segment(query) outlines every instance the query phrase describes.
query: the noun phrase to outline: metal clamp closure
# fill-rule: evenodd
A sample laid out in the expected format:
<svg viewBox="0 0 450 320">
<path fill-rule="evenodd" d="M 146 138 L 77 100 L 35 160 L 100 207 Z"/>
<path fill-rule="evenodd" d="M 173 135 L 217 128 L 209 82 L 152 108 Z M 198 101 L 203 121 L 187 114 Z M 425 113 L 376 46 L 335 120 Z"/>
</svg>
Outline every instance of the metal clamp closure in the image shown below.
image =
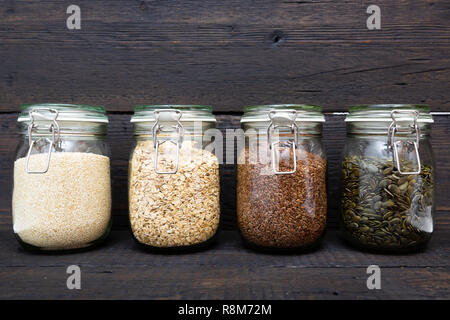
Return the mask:
<svg viewBox="0 0 450 320">
<path fill-rule="evenodd" d="M 417 122 L 419 115 L 419 111 L 415 110 L 391 110 L 391 117 L 393 121 L 391 123 L 388 130 L 388 146 L 393 153 L 394 161 L 400 174 L 405 175 L 415 175 L 420 174 L 421 170 L 421 163 L 419 153 L 420 129 Z M 398 148 L 397 144 L 401 141 L 396 141 L 395 136 L 397 132 L 402 133 L 411 134 L 415 134 L 415 141 L 405 141 L 409 144 L 412 144 L 414 147 L 414 152 L 417 164 L 417 170 L 409 172 L 402 170 L 398 153 Z M 397 123 L 396 115 L 400 115 L 402 114 L 413 115 L 414 117 L 413 123 L 406 128 L 400 128 Z"/>
<path fill-rule="evenodd" d="M 26 159 L 26 165 L 25 169 L 28 174 L 43 174 L 47 172 L 49 168 L 52 150 L 55 148 L 60 138 L 60 130 L 59 125 L 57 121 L 58 114 L 59 114 L 58 110 L 50 108 L 33 108 L 29 113 L 30 119 L 30 123 L 28 126 L 28 137 L 29 147 Z M 46 165 L 44 170 L 32 170 L 29 168 L 30 156 L 35 143 L 42 140 L 47 141 L 49 147 Z M 33 140 L 33 133 L 38 129 L 38 125 L 34 120 L 43 120 L 52 122 L 49 127 L 49 131 L 53 137 L 50 139 L 41 137 Z M 51 116 L 46 116 L 40 112 L 50 112 Z"/>
<path fill-rule="evenodd" d="M 271 151 L 271 158 L 272 166 L 274 174 L 278 175 L 287 174 L 292 174 L 296 172 L 297 158 L 296 153 L 296 149 L 298 145 L 298 126 L 296 122 L 297 114 L 297 110 L 271 110 L 268 114 L 270 121 L 269 125 L 267 129 L 267 134 L 269 147 Z M 279 163 L 277 160 L 276 146 L 281 144 L 280 140 L 272 142 L 272 132 L 280 128 L 289 128 L 293 136 L 293 140 L 283 142 L 290 144 L 290 148 L 292 148 L 293 154 L 293 169 L 289 171 L 278 171 Z M 275 124 L 275 118 L 278 114 L 278 117 L 284 117 L 282 124 Z M 288 117 L 286 118 L 285 114 L 288 114 Z"/>
<path fill-rule="evenodd" d="M 156 173 L 161 174 L 173 174 L 177 173 L 179 164 L 179 150 L 182 146 L 184 134 L 184 130 L 183 126 L 180 121 L 182 116 L 182 111 L 175 109 L 159 109 L 154 111 L 155 122 L 152 128 L 152 132 L 154 144 L 155 151 L 154 164 L 154 169 Z M 158 169 L 159 147 L 166 142 L 170 142 L 176 145 L 176 152 L 175 169 L 171 171 L 161 171 Z M 161 113 L 175 113 L 176 117 L 176 125 L 170 126 L 162 126 L 159 122 L 159 117 Z M 176 139 L 171 139 L 159 140 L 157 135 L 161 133 L 176 133 Z"/>
</svg>

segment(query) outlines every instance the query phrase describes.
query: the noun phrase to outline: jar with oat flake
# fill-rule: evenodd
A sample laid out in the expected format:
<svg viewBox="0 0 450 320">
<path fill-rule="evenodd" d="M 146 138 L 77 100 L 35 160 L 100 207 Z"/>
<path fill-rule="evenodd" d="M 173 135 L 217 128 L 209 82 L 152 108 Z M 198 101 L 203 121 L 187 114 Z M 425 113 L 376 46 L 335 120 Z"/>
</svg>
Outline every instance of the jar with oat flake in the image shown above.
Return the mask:
<svg viewBox="0 0 450 320">
<path fill-rule="evenodd" d="M 175 250 L 204 247 L 212 242 L 218 229 L 220 214 L 219 160 L 207 147 L 210 143 L 205 134 L 207 130 L 215 128 L 215 118 L 212 114 L 212 108 L 208 106 L 176 105 L 157 105 L 155 106 L 137 106 L 131 121 L 134 125 L 136 142 L 131 155 L 129 169 L 129 215 L 131 231 L 138 243 L 150 249 Z"/>
<path fill-rule="evenodd" d="M 318 244 L 325 230 L 327 214 L 326 181 L 326 159 L 321 140 L 322 124 L 325 120 L 319 106 L 291 105 L 267 105 L 246 107 L 241 121 L 245 134 L 245 146 L 238 156 L 237 213 L 239 229 L 245 242 L 250 248 L 278 251 L 297 251 L 311 248 Z"/>
<path fill-rule="evenodd" d="M 110 152 L 106 139 L 106 128 L 108 121 L 103 107 L 61 104 L 34 104 L 23 106 L 18 119 L 21 131 L 21 140 L 14 165 L 14 183 L 12 203 L 13 228 L 19 242 L 27 249 L 52 251 L 59 250 L 71 250 L 89 247 L 100 243 L 109 233 L 111 218 Z"/>
</svg>

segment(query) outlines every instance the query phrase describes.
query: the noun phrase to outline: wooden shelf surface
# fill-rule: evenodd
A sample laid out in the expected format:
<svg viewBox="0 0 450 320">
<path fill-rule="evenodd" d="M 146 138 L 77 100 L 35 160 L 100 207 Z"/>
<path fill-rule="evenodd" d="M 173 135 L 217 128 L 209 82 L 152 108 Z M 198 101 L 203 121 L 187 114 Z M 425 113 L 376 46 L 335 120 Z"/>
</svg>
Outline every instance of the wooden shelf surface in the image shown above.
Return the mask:
<svg viewBox="0 0 450 320">
<path fill-rule="evenodd" d="M 221 231 L 215 246 L 202 252 L 172 255 L 149 253 L 140 249 L 133 240 L 128 230 L 113 230 L 107 242 L 98 248 L 80 253 L 54 255 L 29 253 L 20 248 L 12 232 L 11 226 L 0 225 L 0 299 L 208 299 L 437 299 L 450 299 L 450 272 L 449 259 L 450 227 L 448 214 L 442 214 L 438 219 L 436 231 L 426 250 L 415 254 L 391 255 L 364 253 L 347 246 L 341 239 L 337 229 L 328 230 L 320 248 L 308 254 L 278 255 L 257 253 L 244 248 L 236 231 Z M 70 265 L 78 265 L 81 269 L 81 290 L 68 290 L 66 286 L 66 268 Z M 368 290 L 366 284 L 368 276 L 366 268 L 370 265 L 378 265 L 381 269 L 381 290 Z"/>
</svg>

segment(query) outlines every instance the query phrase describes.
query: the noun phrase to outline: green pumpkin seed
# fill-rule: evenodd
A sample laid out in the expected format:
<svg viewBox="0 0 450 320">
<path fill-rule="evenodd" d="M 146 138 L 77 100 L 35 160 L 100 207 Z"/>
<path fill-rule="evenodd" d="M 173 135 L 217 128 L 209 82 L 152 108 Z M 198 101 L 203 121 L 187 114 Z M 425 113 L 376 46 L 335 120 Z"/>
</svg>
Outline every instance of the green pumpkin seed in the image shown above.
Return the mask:
<svg viewBox="0 0 450 320">
<path fill-rule="evenodd" d="M 433 167 L 426 165 L 422 165 L 420 175 L 401 175 L 393 165 L 392 158 L 381 159 L 368 157 L 350 156 L 344 159 L 342 169 L 343 184 L 342 205 L 341 213 L 344 230 L 351 237 L 367 245 L 375 246 L 375 245 L 394 248 L 401 248 L 427 241 L 431 235 L 422 228 L 426 225 L 426 219 L 431 219 L 429 208 L 433 203 Z M 402 166 L 406 170 L 411 170 L 415 167 L 411 163 L 403 161 Z"/>
</svg>

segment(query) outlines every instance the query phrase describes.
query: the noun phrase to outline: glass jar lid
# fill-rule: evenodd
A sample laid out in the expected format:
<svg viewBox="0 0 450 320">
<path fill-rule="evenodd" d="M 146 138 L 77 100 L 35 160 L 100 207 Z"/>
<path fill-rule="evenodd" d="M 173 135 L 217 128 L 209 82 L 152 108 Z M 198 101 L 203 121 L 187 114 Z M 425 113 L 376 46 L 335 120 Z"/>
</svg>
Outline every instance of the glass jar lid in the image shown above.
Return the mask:
<svg viewBox="0 0 450 320">
<path fill-rule="evenodd" d="M 344 121 L 349 122 L 392 122 L 392 112 L 395 111 L 396 122 L 405 122 L 414 121 L 415 115 L 418 114 L 417 121 L 419 123 L 433 123 L 434 121 L 430 113 L 430 107 L 426 105 L 408 104 L 375 104 L 371 105 L 357 105 L 349 107 L 349 113 Z"/>
<path fill-rule="evenodd" d="M 140 105 L 134 107 L 134 114 L 131 118 L 131 123 L 150 122 L 155 122 L 156 116 L 157 114 L 158 121 L 165 122 L 177 121 L 184 122 L 193 122 L 197 121 L 208 122 L 216 122 L 216 120 L 212 113 L 212 107 L 204 105 Z"/>
<path fill-rule="evenodd" d="M 104 108 L 100 106 L 79 105 L 71 104 L 45 103 L 41 103 L 39 104 L 26 104 L 21 107 L 21 112 L 18 118 L 18 122 L 31 122 L 30 112 L 37 112 L 43 117 L 36 117 L 35 121 L 46 121 L 46 115 L 50 113 L 53 119 L 57 112 L 57 122 L 81 122 L 104 123 L 108 123 L 108 119 Z"/>
<path fill-rule="evenodd" d="M 313 105 L 297 104 L 277 104 L 275 105 L 264 105 L 248 106 L 244 108 L 244 114 L 241 120 L 241 123 L 256 122 L 265 122 L 269 123 L 271 120 L 271 114 L 276 113 L 278 117 L 283 117 L 295 119 L 295 122 L 325 122 L 325 118 L 322 112 L 322 107 Z"/>
</svg>

